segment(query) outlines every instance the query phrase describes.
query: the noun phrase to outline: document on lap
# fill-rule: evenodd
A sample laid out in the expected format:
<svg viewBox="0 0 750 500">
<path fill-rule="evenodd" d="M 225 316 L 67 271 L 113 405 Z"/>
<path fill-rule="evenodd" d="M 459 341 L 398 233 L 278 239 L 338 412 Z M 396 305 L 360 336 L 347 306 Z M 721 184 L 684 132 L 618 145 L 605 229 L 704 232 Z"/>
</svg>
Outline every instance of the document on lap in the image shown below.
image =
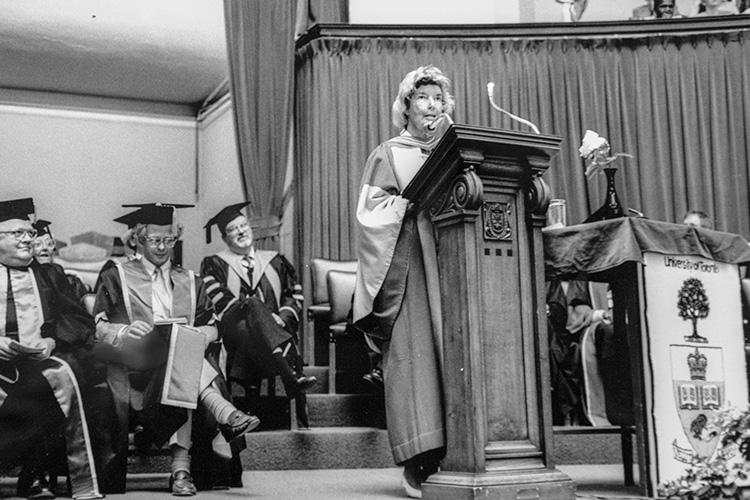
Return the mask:
<svg viewBox="0 0 750 500">
<path fill-rule="evenodd" d="M 42 353 L 45 350 L 44 347 L 34 347 L 22 344 L 12 339 L 9 344 L 9 348 L 15 351 L 19 354 L 26 355 L 33 355 Z"/>
<path fill-rule="evenodd" d="M 203 367 L 204 354 L 206 346 L 206 337 L 200 330 L 184 325 L 172 323 L 165 377 L 162 393 L 161 404 L 192 409 L 197 407 L 198 398 Z"/>
</svg>

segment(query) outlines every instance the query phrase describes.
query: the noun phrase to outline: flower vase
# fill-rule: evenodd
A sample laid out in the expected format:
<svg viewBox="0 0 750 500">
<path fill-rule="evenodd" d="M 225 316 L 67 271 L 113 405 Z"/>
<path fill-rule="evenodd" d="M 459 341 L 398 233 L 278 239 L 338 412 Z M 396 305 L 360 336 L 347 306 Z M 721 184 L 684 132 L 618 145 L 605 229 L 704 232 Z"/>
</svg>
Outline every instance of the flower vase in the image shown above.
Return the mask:
<svg viewBox="0 0 750 500">
<path fill-rule="evenodd" d="M 617 171 L 617 167 L 604 167 L 603 170 L 606 177 L 606 190 L 605 201 L 601 208 L 597 210 L 598 220 L 605 220 L 612 219 L 624 216 L 624 211 L 621 204 L 616 190 L 615 175 Z"/>
</svg>

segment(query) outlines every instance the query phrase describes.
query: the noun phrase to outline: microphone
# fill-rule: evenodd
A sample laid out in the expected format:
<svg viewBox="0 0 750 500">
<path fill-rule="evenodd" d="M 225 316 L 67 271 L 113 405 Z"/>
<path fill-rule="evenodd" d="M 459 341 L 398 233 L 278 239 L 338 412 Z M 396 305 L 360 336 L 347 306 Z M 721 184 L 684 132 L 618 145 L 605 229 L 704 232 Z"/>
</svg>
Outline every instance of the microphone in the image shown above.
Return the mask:
<svg viewBox="0 0 750 500">
<path fill-rule="evenodd" d="M 442 113 L 436 117 L 433 121 L 428 124 L 426 128 L 430 131 L 435 131 L 440 123 L 443 121 L 447 121 L 447 125 L 453 124 L 453 121 L 448 114 Z"/>
<path fill-rule="evenodd" d="M 512 119 L 531 128 L 535 134 L 540 134 L 540 132 L 536 125 L 529 121 L 519 117 L 501 108 L 495 104 L 494 99 L 494 82 L 488 82 L 487 85 L 487 90 L 490 103 L 493 108 L 502 113 L 503 113 Z"/>
</svg>

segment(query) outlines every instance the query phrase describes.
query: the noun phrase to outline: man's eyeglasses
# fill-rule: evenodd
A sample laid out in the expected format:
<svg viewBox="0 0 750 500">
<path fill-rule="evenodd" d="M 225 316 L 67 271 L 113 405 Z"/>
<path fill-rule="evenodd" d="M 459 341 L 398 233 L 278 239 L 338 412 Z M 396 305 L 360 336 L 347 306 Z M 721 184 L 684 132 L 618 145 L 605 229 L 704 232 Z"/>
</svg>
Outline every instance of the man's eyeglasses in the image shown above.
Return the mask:
<svg viewBox="0 0 750 500">
<path fill-rule="evenodd" d="M 245 224 L 240 224 L 236 226 L 226 228 L 226 234 L 229 235 L 233 235 L 248 231 L 251 227 L 249 223 L 243 223 Z"/>
<path fill-rule="evenodd" d="M 0 234 L 10 235 L 18 241 L 23 240 L 25 236 L 30 239 L 34 239 L 37 235 L 37 231 L 33 229 L 29 229 L 27 230 L 1 231 L 0 230 Z"/>
<path fill-rule="evenodd" d="M 148 236 L 143 238 L 143 243 L 155 248 L 160 246 L 162 244 L 168 248 L 173 248 L 176 244 L 179 238 L 174 236 L 170 237 L 158 237 Z"/>
</svg>

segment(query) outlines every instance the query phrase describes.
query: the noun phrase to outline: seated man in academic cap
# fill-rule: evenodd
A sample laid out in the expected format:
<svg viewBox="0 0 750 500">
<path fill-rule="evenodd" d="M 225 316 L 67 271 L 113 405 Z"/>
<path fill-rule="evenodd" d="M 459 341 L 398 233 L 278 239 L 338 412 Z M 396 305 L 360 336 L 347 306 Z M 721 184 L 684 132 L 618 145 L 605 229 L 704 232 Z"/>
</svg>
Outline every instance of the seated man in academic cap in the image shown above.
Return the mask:
<svg viewBox="0 0 750 500">
<path fill-rule="evenodd" d="M 88 382 L 78 362 L 78 354 L 90 348 L 93 342 L 94 323 L 73 297 L 64 273 L 57 267 L 36 262 L 33 258 L 32 245 L 36 232 L 29 217 L 34 213 L 33 200 L 27 199 L 0 202 L 0 465 L 23 463 L 25 481 L 19 478 L 19 495 L 34 498 L 54 498 L 53 488 L 47 483 L 46 472 L 57 467 L 46 445 L 62 433 L 73 499 L 102 498 L 97 481 L 81 389 Z"/>
<path fill-rule="evenodd" d="M 33 253 L 37 261 L 43 264 L 54 264 L 54 257 L 56 249 L 56 241 L 50 230 L 50 221 L 38 219 L 33 225 L 37 232 L 37 237 L 33 244 Z M 70 271 L 63 270 L 74 294 L 79 301 L 82 301 L 84 296 L 91 292 L 90 288 L 74 273 Z"/>
<path fill-rule="evenodd" d="M 207 241 L 210 242 L 212 225 L 218 227 L 228 249 L 203 259 L 201 266 L 201 274 L 208 285 L 208 296 L 215 301 L 217 312 L 222 313 L 222 338 L 231 358 L 231 377 L 246 381 L 253 376 L 279 374 L 289 397 L 297 397 L 316 383 L 315 377 L 304 375 L 302 361 L 295 346 L 302 307 L 301 287 L 297 282 L 295 270 L 286 258 L 277 252 L 255 249 L 253 245 L 253 231 L 246 216 L 240 211 L 250 202 L 244 202 L 225 207 L 206 224 Z M 298 414 L 306 424 L 306 418 L 298 408 Z"/>
<path fill-rule="evenodd" d="M 259 420 L 236 409 L 229 399 L 225 382 L 214 358 L 206 355 L 207 348 L 217 339 L 217 329 L 213 324 L 213 308 L 206 296 L 202 280 L 191 272 L 171 263 L 173 249 L 181 234 L 181 227 L 173 222 L 174 209 L 183 206 L 160 204 L 144 204 L 130 216 L 135 222 L 136 259 L 116 263 L 102 271 L 94 309 L 100 357 L 108 360 L 108 382 L 114 398 L 118 426 L 116 444 L 119 461 L 107 470 L 120 479 L 112 485 L 112 490 L 123 491 L 127 446 L 129 407 L 140 411 L 144 429 L 137 436 L 139 444 L 152 443 L 159 446 L 169 441 L 172 457 L 170 484 L 174 496 L 187 496 L 196 494 L 196 484 L 212 488 L 211 479 L 218 475 L 196 466 L 193 473 L 207 474 L 193 480 L 189 453 L 192 446 L 223 444 L 226 455 L 227 442 L 243 443 L 234 439 L 257 427 Z M 230 484 L 240 484 L 241 471 L 234 446 L 235 456 Z M 225 442 L 220 442 L 219 436 L 207 435 L 207 429 L 215 429 L 210 417 L 218 424 Z M 193 432 L 194 422 L 197 431 L 198 420 L 205 423 L 199 432 Z"/>
</svg>

